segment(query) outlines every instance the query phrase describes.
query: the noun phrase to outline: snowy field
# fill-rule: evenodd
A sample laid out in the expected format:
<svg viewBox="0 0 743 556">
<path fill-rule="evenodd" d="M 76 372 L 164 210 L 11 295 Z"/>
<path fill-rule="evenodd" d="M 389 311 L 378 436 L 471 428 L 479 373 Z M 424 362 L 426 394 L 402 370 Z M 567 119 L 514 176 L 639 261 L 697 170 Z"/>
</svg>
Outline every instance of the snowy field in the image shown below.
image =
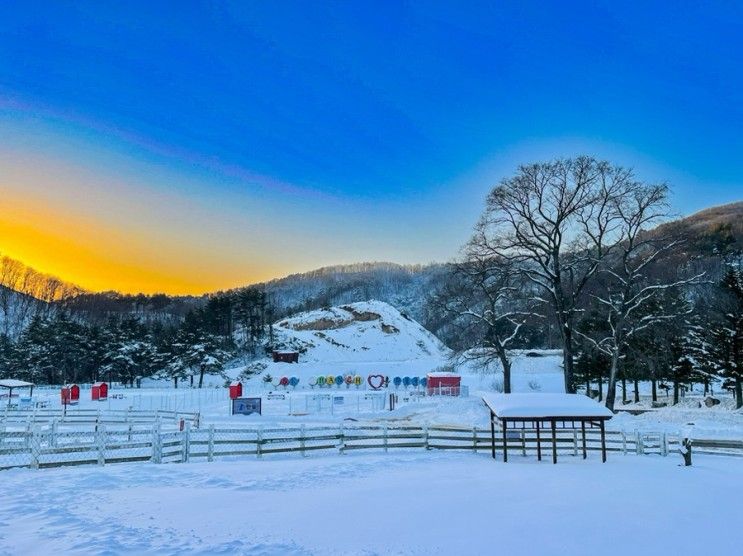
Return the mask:
<svg viewBox="0 0 743 556">
<path fill-rule="evenodd" d="M 4 491 L 0 512 L 0 554 L 322 554 L 561 554 L 570 555 L 593 554 L 736 554 L 739 550 L 738 530 L 740 515 L 738 500 L 743 496 L 743 458 L 697 457 L 692 468 L 679 467 L 680 457 L 665 458 L 612 455 L 603 466 L 594 453 L 587 461 L 567 457 L 557 465 L 518 458 L 505 465 L 484 455 L 426 453 L 376 455 L 362 454 L 173 465 L 125 465 L 80 469 L 65 468 L 45 471 L 15 470 L 3 473 Z M 43 493 L 38 487 L 43 475 Z"/>
</svg>

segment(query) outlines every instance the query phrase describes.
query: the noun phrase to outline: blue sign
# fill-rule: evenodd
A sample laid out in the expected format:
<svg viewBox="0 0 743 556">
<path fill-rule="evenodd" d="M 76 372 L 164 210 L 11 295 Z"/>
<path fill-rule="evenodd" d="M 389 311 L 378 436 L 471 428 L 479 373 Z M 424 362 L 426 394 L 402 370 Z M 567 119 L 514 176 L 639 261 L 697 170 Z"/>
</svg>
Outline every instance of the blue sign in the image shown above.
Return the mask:
<svg viewBox="0 0 743 556">
<path fill-rule="evenodd" d="M 249 415 L 253 413 L 261 414 L 261 397 L 256 398 L 237 398 L 232 400 L 232 414 L 240 414 Z"/>
</svg>

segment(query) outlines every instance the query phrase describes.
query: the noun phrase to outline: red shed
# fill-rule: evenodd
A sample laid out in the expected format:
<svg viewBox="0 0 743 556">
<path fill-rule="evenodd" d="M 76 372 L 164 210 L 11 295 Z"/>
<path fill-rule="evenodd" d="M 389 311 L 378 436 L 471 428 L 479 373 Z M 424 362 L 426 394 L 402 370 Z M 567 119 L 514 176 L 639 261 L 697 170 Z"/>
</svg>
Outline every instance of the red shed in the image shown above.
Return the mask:
<svg viewBox="0 0 743 556">
<path fill-rule="evenodd" d="M 460 394 L 461 376 L 455 373 L 439 372 L 427 373 L 427 395 L 442 395 L 459 396 Z"/>
<path fill-rule="evenodd" d="M 69 386 L 70 398 L 71 402 L 75 403 L 79 402 L 80 396 L 80 388 L 77 384 L 73 384 Z"/>
<path fill-rule="evenodd" d="M 274 350 L 272 353 L 273 358 L 273 362 L 294 363 L 298 363 L 299 356 L 299 352 L 295 351 L 278 351 Z"/>
<path fill-rule="evenodd" d="M 230 399 L 236 399 L 242 396 L 242 383 L 238 381 L 231 383 L 229 387 L 229 393 Z"/>
<path fill-rule="evenodd" d="M 98 382 L 93 384 L 91 390 L 92 400 L 97 401 L 95 400 L 102 401 L 107 399 L 108 385 L 104 382 Z"/>
</svg>

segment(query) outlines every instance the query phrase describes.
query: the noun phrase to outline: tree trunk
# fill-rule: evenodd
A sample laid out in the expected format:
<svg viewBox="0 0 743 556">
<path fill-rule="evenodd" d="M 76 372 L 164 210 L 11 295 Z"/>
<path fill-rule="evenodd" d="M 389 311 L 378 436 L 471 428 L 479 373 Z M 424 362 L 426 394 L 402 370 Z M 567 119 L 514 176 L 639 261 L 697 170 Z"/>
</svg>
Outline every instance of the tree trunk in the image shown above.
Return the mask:
<svg viewBox="0 0 743 556">
<path fill-rule="evenodd" d="M 192 373 L 190 376 L 190 387 L 193 388 L 194 376 Z"/>
<path fill-rule="evenodd" d="M 622 383 L 622 400 L 623 404 L 627 404 L 627 387 L 626 378 L 627 377 L 623 376 L 621 381 Z"/>
<path fill-rule="evenodd" d="M 709 380 L 710 379 L 706 378 L 704 380 L 704 394 L 706 397 L 709 393 Z"/>
<path fill-rule="evenodd" d="M 639 403 L 640 399 L 639 394 L 639 381 L 636 377 L 634 380 L 634 401 L 635 403 Z"/>
<path fill-rule="evenodd" d="M 599 371 L 598 378 L 598 389 L 599 393 L 598 397 L 598 401 L 602 401 L 603 399 L 603 377 Z"/>
<path fill-rule="evenodd" d="M 203 384 L 204 372 L 204 368 L 202 365 L 200 368 L 200 373 L 199 377 L 198 388 L 201 389 Z"/>
<path fill-rule="evenodd" d="M 503 367 L 504 385 L 504 393 L 508 394 L 511 393 L 511 364 L 507 357 L 500 360 Z"/>
<path fill-rule="evenodd" d="M 653 402 L 657 402 L 657 382 L 655 378 L 654 377 L 651 381 L 652 399 Z"/>
<path fill-rule="evenodd" d="M 174 378 L 174 388 L 177 389 L 178 387 L 178 378 L 176 375 Z"/>
<path fill-rule="evenodd" d="M 618 368 L 619 358 L 618 350 L 614 350 L 612 354 L 610 370 L 607 389 L 606 406 L 609 410 L 614 411 L 615 400 L 616 396 L 616 377 Z"/>
<path fill-rule="evenodd" d="M 740 409 L 743 405 L 743 382 L 740 377 L 736 377 L 735 383 L 736 405 L 736 409 Z"/>
<path fill-rule="evenodd" d="M 573 366 L 573 356 L 572 331 L 568 323 L 563 323 L 562 325 L 563 335 L 563 353 L 564 379 L 565 389 L 566 393 L 575 393 Z"/>
<path fill-rule="evenodd" d="M 673 382 L 673 405 L 677 405 L 679 402 L 679 393 L 680 389 L 679 387 L 679 383 L 676 379 Z"/>
</svg>

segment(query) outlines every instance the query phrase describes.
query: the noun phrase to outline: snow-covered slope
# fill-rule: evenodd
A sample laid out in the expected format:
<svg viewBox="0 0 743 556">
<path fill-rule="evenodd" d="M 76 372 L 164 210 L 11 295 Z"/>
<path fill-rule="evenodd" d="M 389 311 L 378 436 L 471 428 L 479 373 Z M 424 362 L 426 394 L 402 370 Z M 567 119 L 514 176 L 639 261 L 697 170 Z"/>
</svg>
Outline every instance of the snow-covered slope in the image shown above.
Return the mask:
<svg viewBox="0 0 743 556">
<path fill-rule="evenodd" d="M 301 362 L 372 362 L 405 361 L 424 359 L 443 359 L 450 353 L 447 347 L 417 322 L 405 316 L 389 304 L 379 301 L 365 301 L 331 308 L 305 312 L 281 321 L 275 325 L 278 344 L 288 349 L 299 350 Z"/>
</svg>

